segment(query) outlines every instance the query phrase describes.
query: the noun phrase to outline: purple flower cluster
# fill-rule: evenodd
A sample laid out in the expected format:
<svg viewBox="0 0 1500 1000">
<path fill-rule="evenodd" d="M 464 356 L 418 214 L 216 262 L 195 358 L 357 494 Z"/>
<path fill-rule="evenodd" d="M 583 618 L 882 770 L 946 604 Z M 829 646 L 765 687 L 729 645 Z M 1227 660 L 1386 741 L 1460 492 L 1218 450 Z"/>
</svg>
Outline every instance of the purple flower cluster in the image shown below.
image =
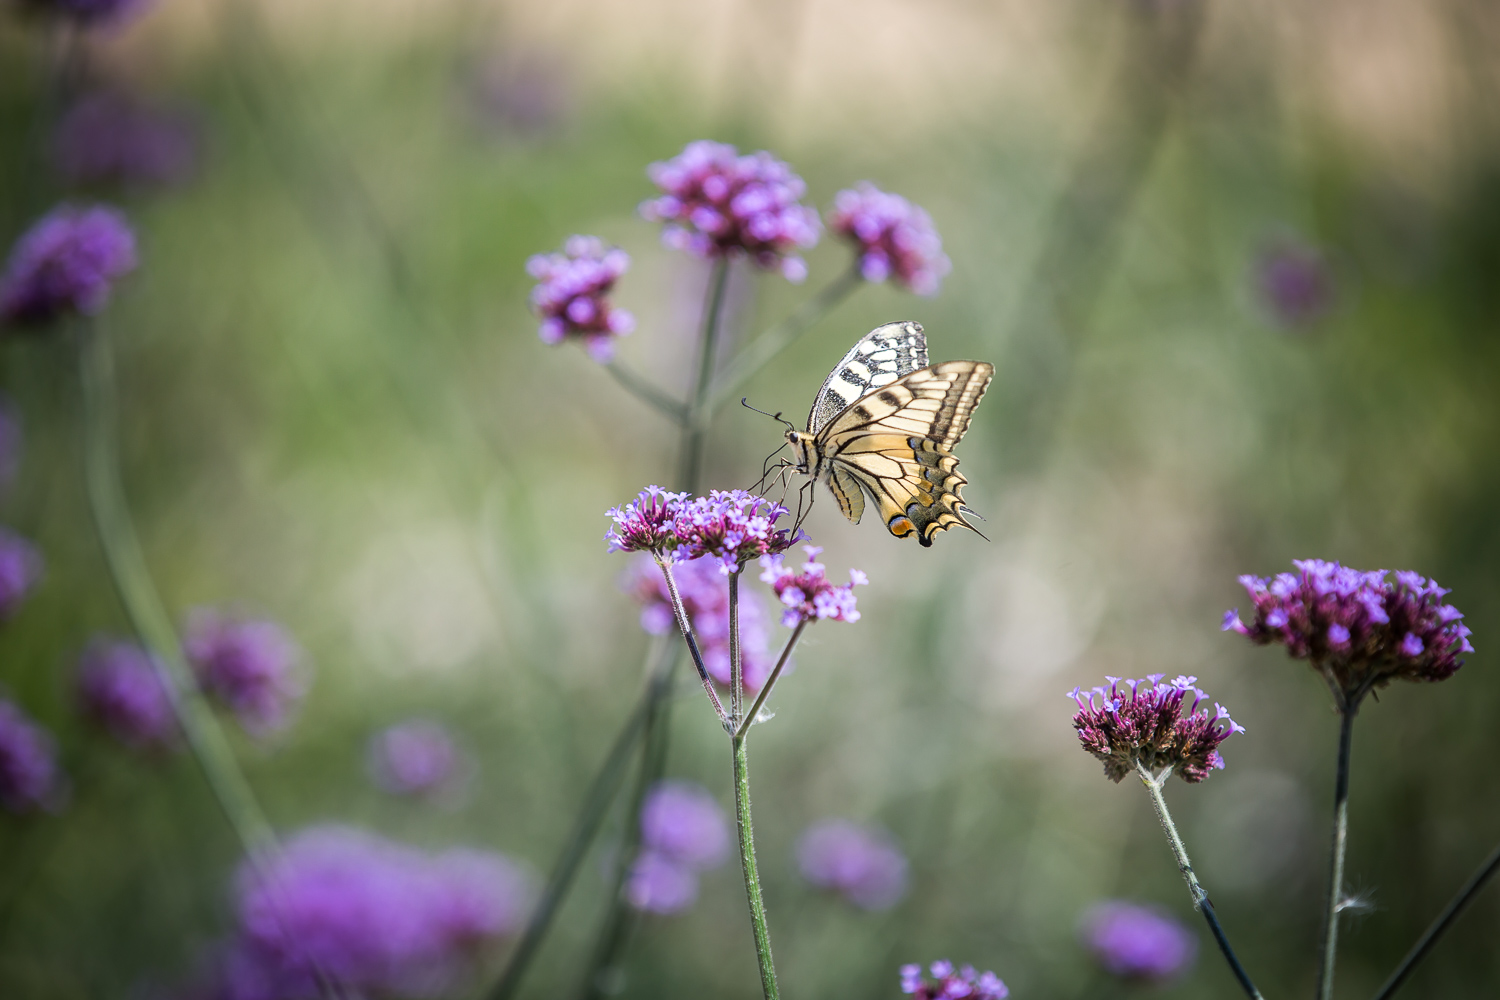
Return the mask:
<svg viewBox="0 0 1500 1000">
<path fill-rule="evenodd" d="M 59 122 L 52 137 L 52 159 L 62 175 L 73 184 L 112 185 L 129 188 L 173 186 L 191 177 L 198 157 L 198 133 L 193 121 L 180 114 L 145 107 L 119 94 L 106 92 L 86 96 L 71 107 Z"/>
<path fill-rule="evenodd" d="M 709 791 L 692 782 L 670 780 L 657 783 L 643 803 L 640 818 L 642 849 L 631 868 L 624 889 L 627 902 L 637 910 L 661 914 L 681 913 L 697 900 L 698 873 L 721 866 L 730 854 L 730 834 L 723 812 Z"/>
<path fill-rule="evenodd" d="M 1223 629 L 1237 632 L 1262 645 L 1279 643 L 1295 658 L 1306 659 L 1346 696 L 1355 695 L 1370 686 L 1384 686 L 1394 679 L 1437 682 L 1453 675 L 1461 665 L 1460 654 L 1474 652 L 1460 610 L 1442 600 L 1449 591 L 1411 571 L 1397 571 L 1389 581 L 1385 570 L 1363 572 L 1322 560 L 1294 560 L 1297 573 L 1283 573 L 1269 579 L 1247 575 L 1239 578 L 1254 602 L 1255 615 L 1247 625 L 1234 610 L 1224 613 Z"/>
<path fill-rule="evenodd" d="M 21 0 L 21 5 L 39 15 L 72 20 L 81 24 L 106 26 L 117 24 L 147 5 L 147 0 Z"/>
<path fill-rule="evenodd" d="M 545 344 L 558 344 L 570 337 L 581 340 L 591 357 L 602 364 L 611 360 L 615 349 L 614 340 L 633 331 L 636 323 L 632 314 L 611 304 L 608 295 L 616 282 L 629 267 L 630 258 L 623 250 L 607 246 L 598 237 L 574 235 L 566 241 L 563 253 L 539 254 L 529 258 L 527 272 L 539 282 L 532 291 L 531 302 L 533 309 L 542 320 L 538 335 Z"/>
<path fill-rule="evenodd" d="M 915 996 L 920 1000 L 1003 1000 L 1010 995 L 1008 988 L 992 971 L 977 973 L 974 967 L 967 965 L 957 970 L 950 961 L 942 960 L 930 964 L 931 980 L 925 979 L 920 965 L 914 963 L 902 966 L 900 970 L 902 992 Z"/>
<path fill-rule="evenodd" d="M 802 179 L 786 164 L 765 151 L 741 156 L 732 145 L 703 140 L 689 143 L 675 159 L 652 164 L 647 173 L 664 194 L 639 206 L 646 220 L 664 222 L 663 241 L 667 246 L 703 257 L 747 256 L 764 269 L 778 268 L 787 279 L 798 283 L 807 276 L 806 264 L 794 251 L 813 247 L 819 239 L 819 222 L 816 211 L 799 203 L 807 189 Z"/>
<path fill-rule="evenodd" d="M 386 728 L 371 739 L 367 759 L 371 777 L 379 787 L 392 794 L 411 796 L 427 795 L 440 791 L 449 785 L 459 769 L 460 753 L 452 738 L 443 726 L 431 720 L 413 719 Z"/>
<path fill-rule="evenodd" d="M 1084 914 L 1079 927 L 1080 940 L 1105 971 L 1120 978 L 1137 982 L 1162 983 L 1177 977 L 1191 968 L 1197 954 L 1197 938 L 1177 920 L 1155 909 L 1120 900 L 1107 900 L 1094 905 Z"/>
<path fill-rule="evenodd" d="M 1117 783 L 1141 765 L 1154 775 L 1164 769 L 1173 769 L 1188 783 L 1202 782 L 1212 770 L 1225 766 L 1217 748 L 1230 734 L 1244 731 L 1218 703 L 1211 715 L 1204 704 L 1208 695 L 1194 686 L 1197 678 L 1183 675 L 1166 684 L 1159 673 L 1137 681 L 1106 676 L 1111 687 L 1096 687 L 1088 692 L 1076 687 L 1069 695 L 1079 707 L 1072 721 L 1082 747 L 1103 762 L 1106 775 Z"/>
<path fill-rule="evenodd" d="M 104 307 L 113 283 L 136 266 L 135 238 L 122 213 L 104 206 L 78 207 L 66 204 L 54 209 L 31 227 L 16 243 L 0 281 L 0 323 L 41 326 L 69 313 L 95 314 Z"/>
<path fill-rule="evenodd" d="M 605 512 L 616 524 L 605 536 L 608 552 L 649 552 L 655 555 L 661 555 L 677 548 L 676 521 L 689 494 L 670 492 L 652 484 L 641 491 L 636 499 L 618 507 L 611 508 Z"/>
<path fill-rule="evenodd" d="M 700 558 L 685 562 L 674 568 L 674 579 L 709 673 L 722 685 L 730 684 L 728 583 L 713 558 Z M 643 629 L 653 635 L 666 634 L 676 626 L 664 575 L 652 560 L 644 557 L 632 562 L 623 581 L 624 589 L 642 603 L 641 622 Z M 757 595 L 742 589 L 739 600 L 740 636 L 744 687 L 751 692 L 758 691 L 768 677 L 774 662 L 769 654 L 764 608 Z"/>
<path fill-rule="evenodd" d="M 819 619 L 829 619 L 853 623 L 860 618 L 852 588 L 869 582 L 862 570 L 850 569 L 850 584 L 834 586 L 824 574 L 825 566 L 814 560 L 823 550 L 819 547 L 807 545 L 808 559 L 799 572 L 784 566 L 780 554 L 766 556 L 761 561 L 764 570 L 759 579 L 771 585 L 785 608 L 781 623 L 787 627 Z"/>
<path fill-rule="evenodd" d="M 182 645 L 204 691 L 228 708 L 251 735 L 266 735 L 286 725 L 305 691 L 298 647 L 280 626 L 268 621 L 242 621 L 202 608 L 190 616 Z"/>
<path fill-rule="evenodd" d="M 307 829 L 290 840 L 265 874 L 246 864 L 236 881 L 237 936 L 220 957 L 209 993 L 223 1000 L 309 1000 L 322 995 L 317 975 L 323 973 L 354 995 L 428 997 L 450 993 L 470 979 L 480 951 L 518 930 L 533 894 L 532 878 L 524 869 L 499 853 L 457 849 L 433 855 L 351 827 L 327 826 Z"/>
<path fill-rule="evenodd" d="M 14 814 L 23 814 L 55 806 L 64 792 L 64 779 L 57 762 L 55 745 L 51 735 L 10 700 L 0 698 L 0 807 Z"/>
<path fill-rule="evenodd" d="M 866 910 L 885 910 L 891 908 L 906 894 L 909 864 L 892 837 L 882 829 L 839 819 L 828 819 L 811 825 L 800 837 L 797 846 L 797 855 L 801 874 L 814 886 L 839 893 L 854 905 Z"/>
<path fill-rule="evenodd" d="M 941 240 L 927 212 L 898 195 L 881 191 L 869 182 L 862 182 L 854 188 L 841 191 L 835 196 L 834 206 L 828 217 L 829 227 L 852 242 L 857 248 L 861 276 L 867 281 L 877 283 L 889 280 L 919 295 L 930 296 L 938 292 L 942 279 L 951 269 L 951 261 L 942 251 Z"/>
<path fill-rule="evenodd" d="M 83 715 L 119 742 L 136 749 L 159 750 L 176 745 L 179 731 L 170 695 L 163 683 L 154 661 L 145 650 L 135 643 L 99 638 L 90 643 L 80 658 L 76 681 L 77 700 Z"/>
<path fill-rule="evenodd" d="M 1281 242 L 1262 251 L 1255 267 L 1256 289 L 1265 306 L 1278 323 L 1287 328 L 1305 328 L 1322 318 L 1333 306 L 1335 289 L 1331 270 L 1324 255 L 1314 247 L 1298 242 Z"/>
<path fill-rule="evenodd" d="M 648 486 L 635 500 L 605 512 L 616 524 L 605 536 L 609 551 L 645 551 L 680 562 L 711 555 L 725 574 L 736 572 L 752 559 L 784 552 L 796 540 L 790 529 L 776 527 L 776 520 L 788 513 L 786 508 L 765 498 L 742 490 L 710 491 L 708 496 L 689 499 L 688 494 L 667 492 L 656 486 Z"/>
<path fill-rule="evenodd" d="M 44 567 L 43 559 L 35 546 L 25 539 L 0 526 L 0 622 L 11 618 L 41 577 Z"/>
</svg>

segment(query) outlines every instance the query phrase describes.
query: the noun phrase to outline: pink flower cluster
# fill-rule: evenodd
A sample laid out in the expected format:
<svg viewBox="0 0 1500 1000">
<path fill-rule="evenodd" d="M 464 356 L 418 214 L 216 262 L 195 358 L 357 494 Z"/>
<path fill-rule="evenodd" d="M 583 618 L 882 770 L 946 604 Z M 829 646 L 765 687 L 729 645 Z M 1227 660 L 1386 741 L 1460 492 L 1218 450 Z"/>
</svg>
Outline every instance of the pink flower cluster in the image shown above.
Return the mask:
<svg viewBox="0 0 1500 1000">
<path fill-rule="evenodd" d="M 688 494 L 669 492 L 650 485 L 635 500 L 605 512 L 616 524 L 605 536 L 609 551 L 645 551 L 680 562 L 712 555 L 724 575 L 738 571 L 752 559 L 783 552 L 797 540 L 790 529 L 776 527 L 777 520 L 789 512 L 784 506 L 743 490 L 711 491 L 707 497 L 688 499 Z"/>
<path fill-rule="evenodd" d="M 1347 695 L 1371 686 L 1384 686 L 1394 679 L 1413 681 L 1441 681 L 1453 675 L 1462 665 L 1459 654 L 1474 652 L 1461 611 L 1442 600 L 1449 591 L 1411 571 L 1396 571 L 1392 582 L 1383 569 L 1366 573 L 1323 560 L 1293 561 L 1298 573 L 1282 573 L 1271 579 L 1247 575 L 1239 578 L 1254 602 L 1255 615 L 1250 623 L 1242 622 L 1237 611 L 1226 612 L 1222 628 L 1242 634 L 1257 644 L 1282 644 L 1293 658 L 1306 659 Z"/>
<path fill-rule="evenodd" d="M 858 250 L 860 274 L 866 281 L 877 283 L 889 280 L 919 295 L 930 296 L 938 292 L 942 279 L 951 269 L 951 262 L 942 250 L 941 240 L 927 212 L 898 195 L 882 191 L 868 182 L 862 182 L 854 188 L 841 191 L 835 196 L 834 206 L 828 217 L 829 228 L 852 241 Z"/>
<path fill-rule="evenodd" d="M 190 615 L 183 642 L 184 651 L 205 693 L 229 709 L 249 733 L 256 736 L 267 735 L 286 726 L 305 692 L 306 684 L 300 669 L 301 651 L 281 626 L 269 621 L 243 621 L 204 608 Z"/>
<path fill-rule="evenodd" d="M 911 963 L 900 968 L 902 992 L 916 997 L 920 1000 L 1002 1000 L 1009 996 L 1008 987 L 992 972 L 977 973 L 974 967 L 966 965 L 957 970 L 949 960 L 939 960 L 930 966 L 931 980 L 924 979 L 921 965 Z"/>
<path fill-rule="evenodd" d="M 741 156 L 732 145 L 703 140 L 689 143 L 675 159 L 652 164 L 647 173 L 664 194 L 639 206 L 644 219 L 665 223 L 662 240 L 667 246 L 705 257 L 747 256 L 763 269 L 777 268 L 790 281 L 800 282 L 807 276 L 806 264 L 794 251 L 813 247 L 819 239 L 819 221 L 816 211 L 799 203 L 806 192 L 805 182 L 784 163 L 765 151 Z"/>
<path fill-rule="evenodd" d="M 607 246 L 598 237 L 574 235 L 566 241 L 563 253 L 539 254 L 529 258 L 527 272 L 539 282 L 532 291 L 531 302 L 533 309 L 542 320 L 538 335 L 545 344 L 558 344 L 570 337 L 581 340 L 592 358 L 602 364 L 613 358 L 615 339 L 633 331 L 636 323 L 632 314 L 611 304 L 607 297 L 616 282 L 629 267 L 630 258 L 623 250 Z"/>
<path fill-rule="evenodd" d="M 815 561 L 822 551 L 821 547 L 806 545 L 808 558 L 799 571 L 784 566 L 781 554 L 769 555 L 760 560 L 764 570 L 760 577 L 762 581 L 771 585 L 785 608 L 781 623 L 787 627 L 819 619 L 829 619 L 852 623 L 860 619 L 852 587 L 869 583 L 863 571 L 850 569 L 850 584 L 834 585 L 826 578 L 824 565 Z"/>
<path fill-rule="evenodd" d="M 77 697 L 82 714 L 91 722 L 127 747 L 145 751 L 160 751 L 177 746 L 179 733 L 171 696 L 162 681 L 154 659 L 137 643 L 100 637 L 91 642 L 80 658 L 77 677 Z"/>
<path fill-rule="evenodd" d="M 1158 673 L 1139 680 L 1106 677 L 1111 686 L 1084 691 L 1076 687 L 1069 695 L 1079 706 L 1072 722 L 1083 748 L 1103 762 L 1106 776 L 1117 783 L 1141 765 L 1154 775 L 1164 769 L 1172 769 L 1189 783 L 1202 782 L 1212 770 L 1225 766 L 1217 748 L 1230 734 L 1244 731 L 1218 703 L 1211 715 L 1205 705 L 1207 694 L 1195 687 L 1196 677 L 1182 676 L 1167 684 Z"/>
</svg>

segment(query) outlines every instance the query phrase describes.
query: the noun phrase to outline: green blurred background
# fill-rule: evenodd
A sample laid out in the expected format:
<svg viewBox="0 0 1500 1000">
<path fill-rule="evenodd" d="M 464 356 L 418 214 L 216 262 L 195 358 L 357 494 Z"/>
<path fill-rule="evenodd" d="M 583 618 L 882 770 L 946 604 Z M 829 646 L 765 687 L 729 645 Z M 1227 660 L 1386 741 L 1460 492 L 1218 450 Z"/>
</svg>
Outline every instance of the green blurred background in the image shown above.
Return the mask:
<svg viewBox="0 0 1500 1000">
<path fill-rule="evenodd" d="M 1102 896 L 1149 900 L 1194 919 L 1145 795 L 1077 750 L 1064 691 L 1112 675 L 1191 674 L 1249 730 L 1226 744 L 1227 770 L 1167 794 L 1226 927 L 1268 996 L 1311 991 L 1337 725 L 1324 686 L 1306 667 L 1218 631 L 1222 610 L 1247 603 L 1235 576 L 1286 570 L 1294 557 L 1417 570 L 1453 588 L 1480 652 L 1445 685 L 1391 688 L 1362 712 L 1355 740 L 1350 881 L 1370 906 L 1350 920 L 1339 995 L 1367 995 L 1500 835 L 1500 687 L 1487 653 L 1500 618 L 1500 145 L 1500 11 L 1480 0 L 1230 4 L 1172 0 L 641 2 L 163 3 L 83 46 L 88 78 L 192 110 L 204 141 L 197 175 L 173 192 L 115 196 L 139 229 L 142 263 L 107 314 L 119 358 L 126 487 L 168 606 L 236 604 L 284 622 L 308 652 L 315 679 L 298 722 L 275 741 L 235 745 L 277 828 L 344 820 L 420 844 L 491 846 L 547 870 L 611 738 L 639 694 L 646 641 L 601 540 L 604 509 L 672 475 L 676 432 L 574 347 L 545 348 L 527 308 L 526 259 L 576 233 L 600 234 L 634 257 L 614 297 L 640 320 L 622 358 L 679 393 L 689 377 L 706 265 L 665 249 L 634 208 L 653 192 L 643 170 L 698 137 L 769 149 L 800 171 L 818 208 L 863 178 L 929 209 L 955 268 L 934 300 L 866 287 L 754 380 L 751 402 L 798 415 L 846 346 L 877 323 L 912 318 L 926 325 L 934 359 L 988 358 L 1001 370 L 960 451 L 990 542 L 949 532 L 929 551 L 841 519 L 825 494 L 807 524 L 834 576 L 864 568 L 863 622 L 813 628 L 754 748 L 757 832 L 783 986 L 791 997 L 896 997 L 898 964 L 947 956 L 998 971 L 1018 998 L 1106 996 L 1074 935 L 1079 912 Z M 0 637 L 0 681 L 59 736 L 76 794 L 60 816 L 0 824 L 2 886 L 21 885 L 0 934 L 0 995 L 101 998 L 178 980 L 230 925 L 227 880 L 239 851 L 189 757 L 142 764 L 89 735 L 73 716 L 67 673 L 90 634 L 125 630 L 82 499 L 74 354 L 63 339 L 11 339 L 0 353 L 1 382 L 24 416 L 27 454 L 0 517 L 45 550 L 47 580 Z M 742 886 L 726 865 L 688 916 L 645 920 L 627 960 L 622 996 L 758 996 Z M 48 37 L 9 12 L 0 22 L 0 236 L 6 244 L 64 192 L 36 152 L 49 115 Z M 912 889 L 892 912 L 868 915 L 802 884 L 792 848 L 805 824 L 832 814 L 883 823 L 911 856 Z M 445 720 L 478 767 L 467 798 L 443 808 L 389 799 L 364 776 L 369 735 L 413 713 Z M 1409 997 L 1500 993 L 1500 895 L 1491 887 L 1406 989 Z M 522 995 L 573 994 L 608 892 L 603 860 L 590 860 Z M 740 344 L 843 271 L 849 251 L 825 234 L 805 287 L 737 270 L 729 329 Z M 684 686 L 674 712 L 669 774 L 698 779 L 729 803 L 729 753 L 699 690 Z M 1256 280 L 1264 255 L 1289 244 L 1321 253 L 1334 293 L 1306 323 L 1280 317 Z M 780 438 L 775 424 L 735 406 L 712 429 L 707 483 L 747 486 Z M 1231 996 L 1235 985 L 1204 934 L 1197 970 L 1161 997 Z M 626 822 L 617 808 L 595 853 L 607 860 Z"/>
</svg>

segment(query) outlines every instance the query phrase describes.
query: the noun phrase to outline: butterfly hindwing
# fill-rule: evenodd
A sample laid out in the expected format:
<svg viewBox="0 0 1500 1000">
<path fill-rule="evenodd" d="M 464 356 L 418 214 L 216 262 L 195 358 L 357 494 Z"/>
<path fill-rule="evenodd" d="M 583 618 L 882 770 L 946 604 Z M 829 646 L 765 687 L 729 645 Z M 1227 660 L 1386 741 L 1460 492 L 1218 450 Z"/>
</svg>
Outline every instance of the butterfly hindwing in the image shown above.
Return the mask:
<svg viewBox="0 0 1500 1000">
<path fill-rule="evenodd" d="M 921 324 L 906 321 L 886 324 L 873 330 L 857 341 L 826 379 L 815 399 L 809 418 L 808 431 L 815 434 L 856 401 L 874 389 L 888 385 L 909 374 L 928 365 L 926 338 Z"/>
</svg>

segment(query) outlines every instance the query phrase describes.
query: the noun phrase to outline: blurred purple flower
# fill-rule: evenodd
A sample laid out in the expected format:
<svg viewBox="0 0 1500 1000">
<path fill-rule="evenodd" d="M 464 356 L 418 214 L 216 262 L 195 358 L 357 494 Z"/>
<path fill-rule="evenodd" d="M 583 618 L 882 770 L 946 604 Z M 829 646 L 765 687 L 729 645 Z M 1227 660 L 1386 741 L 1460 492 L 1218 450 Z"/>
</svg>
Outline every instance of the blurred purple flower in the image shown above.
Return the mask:
<svg viewBox="0 0 1500 1000">
<path fill-rule="evenodd" d="M 680 597 L 699 643 L 705 666 L 716 681 L 725 686 L 731 683 L 729 652 L 728 584 L 714 557 L 701 557 L 677 565 L 673 570 Z M 769 653 L 765 611 L 759 596 L 742 587 L 739 604 L 742 660 L 745 688 L 752 692 L 759 691 L 775 662 Z M 662 573 L 653 560 L 643 557 L 631 563 L 623 582 L 624 589 L 642 603 L 641 626 L 652 635 L 666 634 L 676 628 L 666 584 Z"/>
<path fill-rule="evenodd" d="M 797 540 L 790 529 L 775 527 L 777 520 L 789 512 L 784 506 L 744 490 L 711 490 L 708 496 L 695 498 L 684 503 L 676 517 L 674 530 L 680 544 L 675 557 L 680 561 L 712 555 L 718 562 L 721 573 L 727 574 L 738 571 L 751 560 L 783 552 Z"/>
<path fill-rule="evenodd" d="M 932 296 L 938 292 L 942 279 L 951 269 L 951 261 L 942 251 L 941 240 L 927 212 L 898 195 L 884 192 L 868 182 L 861 182 L 856 188 L 839 191 L 828 217 L 829 227 L 852 242 L 857 249 L 861 276 L 867 281 L 877 283 L 889 280 L 919 295 Z"/>
<path fill-rule="evenodd" d="M 630 258 L 622 249 L 609 247 L 596 237 L 574 235 L 566 241 L 563 253 L 537 254 L 529 259 L 526 271 L 539 282 L 531 293 L 532 309 L 542 320 L 539 330 L 540 339 L 546 344 L 558 344 L 570 337 L 581 340 L 592 358 L 603 364 L 613 358 L 615 338 L 631 333 L 636 324 L 632 314 L 611 304 L 607 296 L 620 276 L 629 268 Z"/>
<path fill-rule="evenodd" d="M 1231 734 L 1244 731 L 1218 703 L 1212 715 L 1206 709 L 1207 694 L 1195 687 L 1196 677 L 1180 676 L 1170 683 L 1162 683 L 1163 674 L 1135 680 L 1106 677 L 1111 687 L 1096 687 L 1088 692 L 1076 687 L 1069 695 L 1079 707 L 1072 721 L 1082 747 L 1104 763 L 1105 774 L 1116 783 L 1134 771 L 1138 762 L 1154 775 L 1168 767 L 1190 784 L 1205 780 L 1212 769 L 1222 769 L 1225 763 L 1216 748 Z"/>
<path fill-rule="evenodd" d="M 78 663 L 77 695 L 80 708 L 85 717 L 125 745 L 139 749 L 161 749 L 175 745 L 179 733 L 171 699 L 150 656 L 138 644 L 96 637 L 85 650 Z"/>
<path fill-rule="evenodd" d="M 652 484 L 642 490 L 636 499 L 604 512 L 616 523 L 604 536 L 608 553 L 639 551 L 662 555 L 677 548 L 679 544 L 676 533 L 676 520 L 689 494 L 670 492 Z"/>
<path fill-rule="evenodd" d="M 764 269 L 777 268 L 789 280 L 800 283 L 807 274 L 806 264 L 794 251 L 814 247 L 820 234 L 817 212 L 799 203 L 806 191 L 805 183 L 784 163 L 765 151 L 740 156 L 732 145 L 703 140 L 689 143 L 674 160 L 652 163 L 647 173 L 664 194 L 639 206 L 643 218 L 664 223 L 663 244 L 702 257 L 732 257 L 744 254 Z"/>
<path fill-rule="evenodd" d="M 423 795 L 438 791 L 449 785 L 459 768 L 460 754 L 452 738 L 443 726 L 431 720 L 413 719 L 389 727 L 372 737 L 368 751 L 368 765 L 373 780 L 385 791 L 399 795 Z"/>
<path fill-rule="evenodd" d="M 667 780 L 656 783 L 643 803 L 640 818 L 642 841 L 646 848 L 676 863 L 695 870 L 705 870 L 717 867 L 728 858 L 730 850 L 730 836 L 724 813 L 712 795 L 701 785 L 683 780 Z"/>
<path fill-rule="evenodd" d="M 300 651 L 280 625 L 267 621 L 240 621 L 208 609 L 200 609 L 190 614 L 182 647 L 205 692 L 233 712 L 247 732 L 259 736 L 285 727 L 306 689 L 300 670 Z"/>
<path fill-rule="evenodd" d="M 1314 247 L 1297 241 L 1282 241 L 1266 248 L 1260 255 L 1255 266 L 1255 282 L 1260 298 L 1276 321 L 1286 328 L 1305 328 L 1323 317 L 1333 306 L 1335 290 L 1332 271 L 1324 255 Z"/>
<path fill-rule="evenodd" d="M 1106 972 L 1130 981 L 1159 983 L 1174 979 L 1189 970 L 1197 957 L 1197 938 L 1177 920 L 1155 909 L 1120 900 L 1108 900 L 1096 904 L 1085 913 L 1080 923 L 1079 932 L 1081 940 Z"/>
<path fill-rule="evenodd" d="M 840 819 L 829 819 L 813 824 L 798 838 L 797 853 L 801 873 L 812 885 L 840 893 L 854 905 L 867 910 L 886 910 L 895 905 L 906 894 L 908 865 L 904 855 L 891 836 L 881 829 Z"/>
<path fill-rule="evenodd" d="M 56 759 L 55 743 L 49 732 L 29 717 L 11 700 L 0 698 L 0 806 L 13 814 L 22 814 L 56 807 L 64 792 L 64 779 Z"/>
<path fill-rule="evenodd" d="M 902 966 L 900 970 L 902 992 L 916 996 L 920 1000 L 1004 1000 L 1010 995 L 1007 986 L 991 970 L 980 974 L 970 965 L 957 970 L 949 960 L 939 960 L 930 966 L 931 980 L 925 979 L 920 965 L 914 963 Z"/>
<path fill-rule="evenodd" d="M 44 570 L 44 564 L 41 554 L 32 543 L 5 528 L 0 527 L 0 621 L 5 621 L 14 616 L 21 604 L 40 579 Z"/>
<path fill-rule="evenodd" d="M 698 876 L 695 870 L 649 849 L 639 853 L 632 864 L 624 886 L 625 900 L 636 910 L 669 916 L 687 910 L 696 902 L 699 886 Z"/>
<path fill-rule="evenodd" d="M 853 586 L 868 584 L 868 579 L 862 571 L 850 569 L 850 584 L 834 585 L 826 578 L 824 565 L 814 561 L 823 549 L 807 544 L 808 559 L 799 572 L 783 566 L 781 555 L 768 555 L 761 560 L 764 571 L 759 578 L 773 587 L 779 600 L 786 608 L 782 617 L 782 624 L 787 627 L 820 619 L 829 619 L 851 623 L 859 620 L 860 616 L 852 590 Z"/>
<path fill-rule="evenodd" d="M 557 124 L 568 112 L 570 103 L 568 81 L 559 68 L 561 60 L 556 57 L 541 58 L 533 55 L 516 53 L 491 56 L 482 60 L 472 69 L 467 84 L 469 105 L 480 124 L 491 128 L 524 133 L 540 133 Z"/>
<path fill-rule="evenodd" d="M 19 467 L 23 445 L 23 439 L 20 414 L 17 408 L 9 398 L 0 393 L 0 493 L 6 492 L 13 483 Z"/>
<path fill-rule="evenodd" d="M 101 206 L 80 207 L 63 204 L 40 219 L 16 242 L 0 280 L 0 322 L 38 327 L 69 313 L 95 314 L 104 307 L 113 283 L 136 266 L 135 238 L 123 215 L 113 208 Z"/>
<path fill-rule="evenodd" d="M 478 951 L 518 931 L 533 895 L 533 880 L 525 870 L 499 853 L 455 849 L 435 856 L 348 826 L 323 826 L 307 829 L 288 841 L 265 875 L 245 864 L 236 880 L 237 937 L 222 956 L 214 977 L 212 995 L 228 1000 L 308 1000 L 322 995 L 313 970 L 320 970 L 357 995 L 432 997 L 458 990 L 473 974 Z"/>
<path fill-rule="evenodd" d="M 1461 611 L 1441 600 L 1449 591 L 1411 571 L 1395 571 L 1393 583 L 1385 570 L 1363 572 L 1322 560 L 1293 561 L 1298 573 L 1283 573 L 1269 579 L 1246 575 L 1239 579 L 1253 599 L 1256 614 L 1247 626 L 1235 611 L 1226 612 L 1222 628 L 1244 635 L 1257 645 L 1282 644 L 1293 658 L 1305 659 L 1347 698 L 1371 686 L 1382 687 L 1394 679 L 1436 682 L 1452 676 L 1462 665 L 1459 654 L 1474 652 Z"/>
<path fill-rule="evenodd" d="M 69 19 L 85 25 L 109 26 L 118 24 L 137 13 L 149 4 L 149 0 L 20 0 L 20 6 L 40 16 Z"/>
<path fill-rule="evenodd" d="M 145 107 L 120 94 L 105 91 L 84 97 L 69 108 L 58 124 L 52 138 L 52 160 L 64 177 L 74 184 L 113 185 L 128 188 L 170 187 L 187 181 L 196 167 L 199 143 L 198 130 L 193 120 L 181 113 Z"/>
</svg>

